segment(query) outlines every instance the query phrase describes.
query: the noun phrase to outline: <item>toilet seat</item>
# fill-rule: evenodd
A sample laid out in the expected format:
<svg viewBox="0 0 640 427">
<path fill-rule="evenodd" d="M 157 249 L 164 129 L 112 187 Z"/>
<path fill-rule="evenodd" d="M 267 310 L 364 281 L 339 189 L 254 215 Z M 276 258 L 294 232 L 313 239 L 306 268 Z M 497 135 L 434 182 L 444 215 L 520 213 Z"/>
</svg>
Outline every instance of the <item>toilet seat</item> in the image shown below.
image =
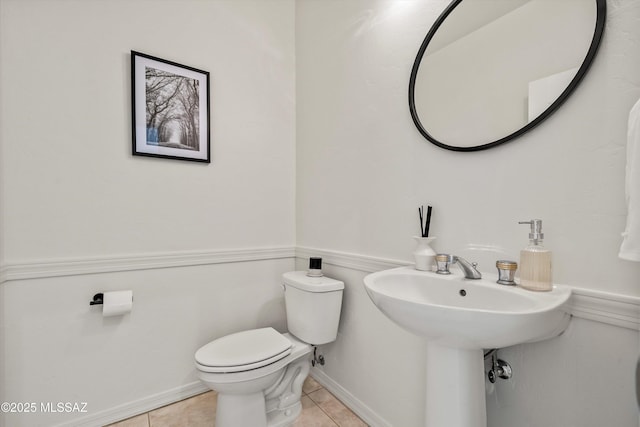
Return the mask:
<svg viewBox="0 0 640 427">
<path fill-rule="evenodd" d="M 271 327 L 244 331 L 225 336 L 209 343 L 202 347 L 196 352 L 195 357 L 199 369 L 205 372 L 218 373 L 228 373 L 241 372 L 260 368 L 278 361 L 289 355 L 293 349 L 291 341 Z"/>
</svg>

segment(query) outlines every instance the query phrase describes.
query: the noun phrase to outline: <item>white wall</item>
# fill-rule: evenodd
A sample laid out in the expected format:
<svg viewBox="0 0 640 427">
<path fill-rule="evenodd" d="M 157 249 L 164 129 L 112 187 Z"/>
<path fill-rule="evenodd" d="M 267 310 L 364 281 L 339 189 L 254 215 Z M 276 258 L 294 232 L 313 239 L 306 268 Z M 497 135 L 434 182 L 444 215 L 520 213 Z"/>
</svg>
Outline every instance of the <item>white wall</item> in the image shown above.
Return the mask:
<svg viewBox="0 0 640 427">
<path fill-rule="evenodd" d="M 456 153 L 437 148 L 421 137 L 411 122 L 407 105 L 408 76 L 422 38 L 447 1 L 299 1 L 297 5 L 297 233 L 298 246 L 325 248 L 409 261 L 415 244 L 410 237 L 418 233 L 417 206 L 433 204 L 432 235 L 437 236 L 436 249 L 465 256 L 469 245 L 493 248 L 515 259 L 527 242 L 528 229 L 516 221 L 537 218 L 544 219 L 545 244 L 554 251 L 554 280 L 560 283 L 639 296 L 637 281 L 640 265 L 617 259 L 626 214 L 623 185 L 627 114 L 640 95 L 640 53 L 632 45 L 640 36 L 632 22 L 640 13 L 638 1 L 610 5 L 606 32 L 598 57 L 580 87 L 564 106 L 540 127 L 518 139 L 495 149 L 474 153 Z M 484 269 L 493 270 L 496 254 L 470 254 Z"/>
<path fill-rule="evenodd" d="M 5 209 L 5 254 L 7 263 L 26 260 L 155 251 L 230 248 L 265 245 L 290 245 L 294 238 L 293 174 L 295 101 L 293 21 L 293 1 L 159 1 L 70 1 L 2 0 L 2 90 L 4 163 L 3 178 Z M 131 157 L 130 53 L 132 49 L 211 72 L 211 165 Z"/>
<path fill-rule="evenodd" d="M 1 151 L 2 253 L 0 307 L 2 326 L 1 401 L 87 401 L 89 414 L 44 414 L 8 416 L 0 425 L 51 425 L 82 416 L 97 417 L 115 409 L 124 414 L 201 390 L 194 373 L 193 352 L 213 337 L 250 327 L 273 325 L 281 330 L 286 329 L 279 285 L 281 273 L 292 269 L 295 238 L 295 107 L 294 0 L 213 1 L 0 0 L 0 133 Z M 211 72 L 211 165 L 131 156 L 130 49 Z M 115 289 L 134 289 L 134 311 L 120 319 L 105 319 L 87 304 L 96 291 Z"/>
<path fill-rule="evenodd" d="M 498 398 L 488 398 L 490 426 L 638 426 L 632 383 L 638 351 L 637 312 L 640 265 L 617 259 L 625 218 L 623 178 L 628 110 L 640 96 L 639 1 L 610 2 L 605 36 L 595 63 L 579 88 L 557 113 L 536 129 L 513 142 L 485 152 L 459 153 L 442 150 L 424 140 L 414 127 L 408 111 L 407 86 L 413 60 L 428 29 L 449 0 L 369 0 L 325 1 L 301 0 L 296 3 L 297 100 L 297 245 L 309 253 L 320 252 L 346 259 L 328 267 L 328 273 L 346 281 L 347 290 L 339 340 L 324 349 L 326 359 L 335 361 L 322 369 L 328 380 L 364 407 L 375 410 L 380 425 L 422 426 L 424 353 L 421 341 L 387 322 L 368 299 L 361 286 L 365 272 L 349 266 L 352 258 L 412 261 L 413 235 L 418 234 L 417 206 L 433 204 L 432 235 L 437 236 L 436 249 L 479 261 L 482 270 L 493 271 L 495 261 L 503 256 L 518 260 L 519 250 L 527 244 L 527 229 L 517 224 L 520 219 L 543 218 L 547 245 L 554 252 L 554 280 L 592 292 L 610 292 L 635 307 L 632 328 L 575 318 L 567 335 L 547 343 L 515 347 L 504 351 L 517 376 L 513 383 L 499 385 Z M 612 356 L 616 367 L 609 376 L 593 371 L 595 366 L 605 366 Z M 531 401 L 531 389 L 546 395 Z"/>
</svg>

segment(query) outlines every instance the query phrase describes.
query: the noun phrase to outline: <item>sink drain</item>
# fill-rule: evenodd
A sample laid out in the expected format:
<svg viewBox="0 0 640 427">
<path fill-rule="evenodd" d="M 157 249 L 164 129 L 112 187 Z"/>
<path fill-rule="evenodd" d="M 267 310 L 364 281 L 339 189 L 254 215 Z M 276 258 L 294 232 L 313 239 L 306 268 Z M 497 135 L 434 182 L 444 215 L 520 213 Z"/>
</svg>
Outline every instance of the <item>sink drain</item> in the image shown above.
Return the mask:
<svg viewBox="0 0 640 427">
<path fill-rule="evenodd" d="M 467 292 L 465 291 L 467 290 L 461 289 L 459 292 L 460 295 L 464 297 L 465 295 L 466 297 Z"/>
</svg>

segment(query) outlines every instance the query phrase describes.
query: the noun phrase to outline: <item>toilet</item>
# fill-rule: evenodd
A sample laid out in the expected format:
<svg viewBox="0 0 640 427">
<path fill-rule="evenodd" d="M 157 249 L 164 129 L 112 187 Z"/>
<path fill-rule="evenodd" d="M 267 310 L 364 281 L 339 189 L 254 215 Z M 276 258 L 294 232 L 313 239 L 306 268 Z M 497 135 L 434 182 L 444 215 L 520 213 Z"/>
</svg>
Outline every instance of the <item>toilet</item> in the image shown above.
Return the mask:
<svg viewBox="0 0 640 427">
<path fill-rule="evenodd" d="M 292 425 L 302 410 L 300 400 L 303 383 L 309 373 L 313 347 L 331 342 L 336 339 L 341 308 L 344 283 L 315 273 L 311 276 L 305 271 L 296 271 L 283 274 L 283 287 L 289 333 L 280 333 L 270 327 L 248 330 L 221 337 L 201 347 L 195 354 L 196 365 L 198 378 L 218 394 L 215 427 L 282 427 Z"/>
</svg>

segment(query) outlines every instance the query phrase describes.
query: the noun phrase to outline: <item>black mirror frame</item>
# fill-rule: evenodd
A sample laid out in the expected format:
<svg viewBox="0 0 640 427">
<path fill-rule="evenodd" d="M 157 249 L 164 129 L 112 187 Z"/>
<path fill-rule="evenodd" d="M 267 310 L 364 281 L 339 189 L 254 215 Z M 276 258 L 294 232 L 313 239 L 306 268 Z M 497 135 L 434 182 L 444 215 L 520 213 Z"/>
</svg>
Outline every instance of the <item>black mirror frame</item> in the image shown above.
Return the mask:
<svg viewBox="0 0 640 427">
<path fill-rule="evenodd" d="M 432 143 L 444 149 L 463 152 L 479 151 L 491 148 L 512 140 L 532 129 L 541 123 L 559 108 L 576 88 L 587 72 L 594 59 L 603 36 L 606 18 L 606 0 L 596 0 L 597 12 L 596 23 L 592 41 L 586 56 L 578 71 L 568 86 L 553 103 L 542 113 L 532 121 L 516 131 L 504 137 L 489 143 L 475 146 L 465 147 L 452 146 L 438 140 L 428 133 L 420 121 L 415 106 L 415 83 L 421 60 L 431 40 L 444 21 L 463 0 L 453 0 L 438 18 L 427 34 L 418 52 L 412 68 L 409 84 L 409 108 L 414 123 L 421 134 Z"/>
</svg>

